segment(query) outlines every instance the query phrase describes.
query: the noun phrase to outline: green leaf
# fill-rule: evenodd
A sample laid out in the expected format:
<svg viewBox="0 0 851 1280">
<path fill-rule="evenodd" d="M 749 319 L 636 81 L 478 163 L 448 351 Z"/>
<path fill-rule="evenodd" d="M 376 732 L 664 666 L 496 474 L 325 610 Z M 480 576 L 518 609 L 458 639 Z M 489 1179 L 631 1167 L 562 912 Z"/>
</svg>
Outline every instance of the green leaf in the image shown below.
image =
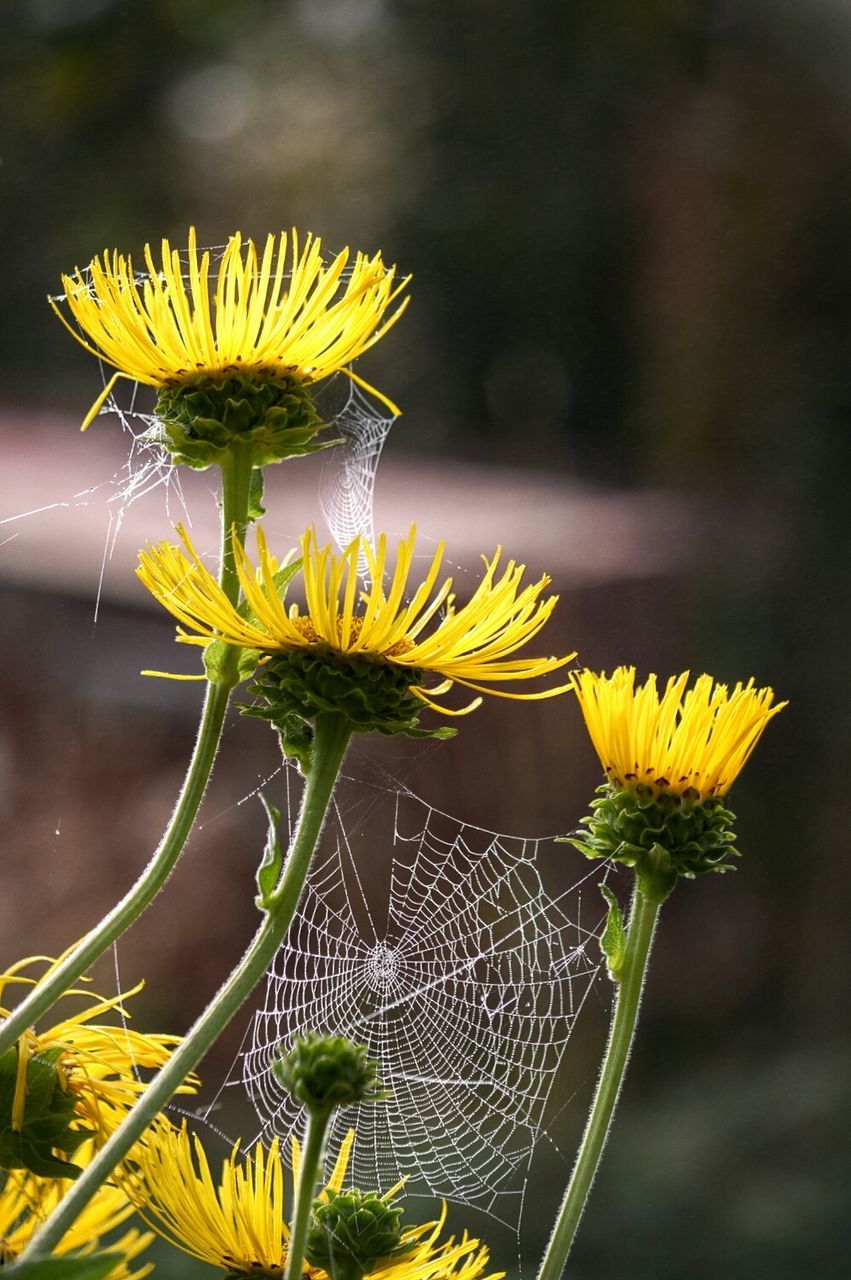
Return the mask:
<svg viewBox="0 0 851 1280">
<path fill-rule="evenodd" d="M 242 683 L 253 675 L 261 659 L 262 655 L 260 650 L 244 648 L 240 650 L 237 667 L 238 683 Z"/>
<path fill-rule="evenodd" d="M 3 1267 L 5 1280 L 77 1280 L 103 1280 L 124 1260 L 120 1254 L 102 1254 L 83 1258 L 57 1257 L 18 1262 Z"/>
<path fill-rule="evenodd" d="M 19 1049 L 15 1045 L 0 1056 L 0 1169 L 27 1169 L 38 1176 L 76 1178 L 82 1170 L 60 1157 L 71 1154 L 90 1133 L 79 1125 L 74 1094 L 66 1091 L 56 1065 L 63 1052 L 61 1048 L 42 1050 L 28 1058 L 26 1065 L 24 1110 L 17 1129 L 13 1123 Z"/>
<path fill-rule="evenodd" d="M 221 641 L 211 641 L 203 651 L 203 660 L 207 678 L 211 683 L 222 684 L 230 681 L 230 676 L 226 671 L 225 662 L 232 647 Z"/>
<path fill-rule="evenodd" d="M 251 474 L 249 493 L 248 520 L 253 522 L 261 518 L 267 512 L 263 504 L 264 492 L 264 475 L 262 467 L 254 467 Z"/>
<path fill-rule="evenodd" d="M 301 773 L 305 778 L 309 775 L 313 749 L 314 731 L 312 723 L 296 712 L 290 714 L 284 713 L 273 722 L 277 730 L 280 746 L 284 756 L 295 760 Z"/>
<path fill-rule="evenodd" d="M 609 906 L 605 927 L 600 939 L 601 949 L 607 961 L 608 970 L 613 980 L 618 981 L 623 963 L 626 945 L 626 933 L 624 927 L 622 910 L 614 893 L 606 884 L 600 884 L 599 889 Z"/>
<path fill-rule="evenodd" d="M 273 580 L 279 595 L 283 598 L 286 587 L 289 583 L 301 569 L 303 561 L 301 557 L 292 560 L 278 569 L 274 575 Z M 245 616 L 254 622 L 258 621 L 249 609 Z"/>
<path fill-rule="evenodd" d="M 283 863 L 283 854 L 277 833 L 277 826 L 280 819 L 280 811 L 268 802 L 261 792 L 260 797 L 268 818 L 268 830 L 263 859 L 256 876 L 259 892 L 255 900 L 257 906 L 262 910 L 267 909 L 270 897 L 278 883 Z"/>
</svg>

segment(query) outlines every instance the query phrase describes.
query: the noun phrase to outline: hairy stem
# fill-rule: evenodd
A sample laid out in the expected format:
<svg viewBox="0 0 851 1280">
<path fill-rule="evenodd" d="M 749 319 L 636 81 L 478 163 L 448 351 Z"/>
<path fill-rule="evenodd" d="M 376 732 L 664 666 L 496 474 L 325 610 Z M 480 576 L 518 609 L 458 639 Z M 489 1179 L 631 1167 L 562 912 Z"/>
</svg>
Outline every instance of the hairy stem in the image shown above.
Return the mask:
<svg viewBox="0 0 851 1280">
<path fill-rule="evenodd" d="M 538 1276 L 538 1280 L 560 1280 L 605 1147 L 633 1043 L 641 999 L 660 903 L 645 896 L 635 882 L 626 942 L 608 1043 L 589 1116 L 577 1157 Z"/>
<path fill-rule="evenodd" d="M 296 1193 L 288 1247 L 285 1280 L 298 1280 L 301 1276 L 311 1212 L 320 1175 L 326 1135 L 331 1113 L 310 1111 L 308 1115 L 300 1173 Z"/>
<path fill-rule="evenodd" d="M 99 1187 L 126 1156 L 156 1115 L 163 1109 L 184 1079 L 195 1067 L 262 978 L 280 946 L 293 919 L 351 734 L 349 722 L 334 712 L 317 716 L 311 768 L 305 787 L 300 815 L 278 886 L 269 900 L 266 914 L 243 957 L 166 1064 L 42 1228 L 33 1237 L 20 1257 L 28 1259 L 46 1255 L 56 1246 Z"/>
<path fill-rule="evenodd" d="M 145 869 L 124 897 L 50 970 L 0 1026 L 0 1055 L 11 1047 L 135 921 L 165 884 L 184 848 L 198 812 L 217 754 L 230 693 L 237 678 L 238 649 L 230 649 L 222 668 L 222 680 L 207 685 L 195 747 L 169 825 Z M 222 532 L 219 582 L 231 601 L 237 603 L 240 583 L 236 574 L 230 532 L 233 526 L 242 536 L 247 520 L 252 463 L 250 450 L 235 451 L 222 464 Z"/>
</svg>

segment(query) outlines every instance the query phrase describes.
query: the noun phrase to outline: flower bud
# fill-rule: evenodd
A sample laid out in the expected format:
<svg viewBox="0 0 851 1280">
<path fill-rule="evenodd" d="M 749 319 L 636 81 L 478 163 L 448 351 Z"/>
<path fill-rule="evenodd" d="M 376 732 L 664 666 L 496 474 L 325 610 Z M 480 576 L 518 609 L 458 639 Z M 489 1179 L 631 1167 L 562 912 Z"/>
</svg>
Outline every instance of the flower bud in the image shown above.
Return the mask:
<svg viewBox="0 0 851 1280">
<path fill-rule="evenodd" d="M 303 1037 L 297 1037 L 290 1051 L 272 1064 L 272 1071 L 280 1083 L 313 1114 L 328 1115 L 335 1109 L 366 1100 L 377 1100 L 380 1096 L 377 1086 L 376 1064 L 368 1058 L 365 1046 L 355 1044 L 343 1037 L 325 1035 L 312 1031 Z"/>
<path fill-rule="evenodd" d="M 327 1191 L 324 1198 L 315 1203 L 306 1246 L 306 1259 L 311 1266 L 322 1268 L 335 1280 L 359 1280 L 406 1250 L 399 1222 L 403 1209 L 374 1192 L 350 1191 L 338 1193 Z"/>
</svg>

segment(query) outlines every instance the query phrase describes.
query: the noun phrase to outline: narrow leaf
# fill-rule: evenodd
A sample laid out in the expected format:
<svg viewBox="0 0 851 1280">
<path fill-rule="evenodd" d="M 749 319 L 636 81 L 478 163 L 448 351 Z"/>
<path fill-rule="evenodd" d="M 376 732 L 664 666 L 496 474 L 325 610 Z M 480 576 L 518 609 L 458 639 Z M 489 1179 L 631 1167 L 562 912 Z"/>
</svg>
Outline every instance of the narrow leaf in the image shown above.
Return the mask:
<svg viewBox="0 0 851 1280">
<path fill-rule="evenodd" d="M 277 828 L 280 817 L 280 811 L 268 802 L 261 792 L 259 797 L 267 814 L 268 830 L 263 859 L 257 873 L 257 883 L 259 892 L 255 900 L 258 907 L 262 910 L 266 909 L 271 895 L 277 885 L 283 864 L 283 854 L 277 833 Z"/>
<path fill-rule="evenodd" d="M 600 941 L 601 949 L 607 961 L 608 970 L 613 980 L 618 981 L 623 962 L 626 944 L 626 935 L 624 927 L 622 910 L 614 893 L 606 884 L 600 884 L 600 892 L 608 904 L 607 920 Z"/>
<path fill-rule="evenodd" d="M 264 475 L 262 467 L 256 467 L 252 470 L 250 482 L 248 517 L 249 521 L 255 521 L 261 518 L 266 512 L 263 502 L 264 498 Z"/>
</svg>

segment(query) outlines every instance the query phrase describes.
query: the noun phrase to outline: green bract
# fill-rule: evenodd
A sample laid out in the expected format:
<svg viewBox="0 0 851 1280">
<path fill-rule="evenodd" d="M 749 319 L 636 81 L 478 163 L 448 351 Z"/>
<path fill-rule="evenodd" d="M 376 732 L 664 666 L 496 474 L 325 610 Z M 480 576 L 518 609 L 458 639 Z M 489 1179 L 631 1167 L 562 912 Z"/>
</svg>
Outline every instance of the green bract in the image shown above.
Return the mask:
<svg viewBox="0 0 851 1280">
<path fill-rule="evenodd" d="M 345 717 L 355 732 L 378 731 L 385 734 L 403 733 L 412 737 L 451 737 L 455 731 L 445 727 L 433 731 L 420 728 L 417 721 L 426 704 L 410 690 L 423 679 L 423 671 L 394 665 L 377 656 L 342 653 L 324 645 L 275 653 L 268 662 L 258 667 L 249 691 L 264 700 L 262 706 L 246 708 L 247 713 L 269 720 L 278 729 L 285 752 L 303 759 L 310 740 L 310 722 L 321 712 L 335 712 Z"/>
<path fill-rule="evenodd" d="M 57 1065 L 63 1051 L 59 1048 L 39 1051 L 28 1059 L 26 1067 L 26 1094 L 21 1128 L 12 1127 L 19 1049 L 17 1045 L 0 1056 L 0 1169 L 24 1169 L 43 1177 L 76 1178 L 81 1171 L 79 1167 L 61 1158 L 58 1151 L 70 1156 L 85 1139 L 92 1136 L 91 1131 L 80 1126 L 75 1096 L 67 1091 Z"/>
<path fill-rule="evenodd" d="M 309 389 L 293 377 L 259 379 L 238 375 L 217 380 L 205 378 L 191 384 L 161 388 L 157 400 L 156 413 L 162 424 L 166 444 L 176 462 L 202 470 L 223 459 L 233 443 L 253 445 L 253 465 L 259 466 L 314 452 L 337 441 L 315 442 L 314 438 L 326 425 L 319 416 Z"/>
<path fill-rule="evenodd" d="M 628 790 L 604 784 L 597 789 L 597 796 L 576 835 L 567 839 L 587 857 L 609 859 L 634 868 L 645 894 L 660 901 L 669 895 L 681 875 L 690 878 L 702 874 L 733 869 L 727 858 L 740 856 L 734 847 L 733 814 L 717 796 L 702 800 L 695 790 L 679 795 L 638 785 Z"/>
</svg>

